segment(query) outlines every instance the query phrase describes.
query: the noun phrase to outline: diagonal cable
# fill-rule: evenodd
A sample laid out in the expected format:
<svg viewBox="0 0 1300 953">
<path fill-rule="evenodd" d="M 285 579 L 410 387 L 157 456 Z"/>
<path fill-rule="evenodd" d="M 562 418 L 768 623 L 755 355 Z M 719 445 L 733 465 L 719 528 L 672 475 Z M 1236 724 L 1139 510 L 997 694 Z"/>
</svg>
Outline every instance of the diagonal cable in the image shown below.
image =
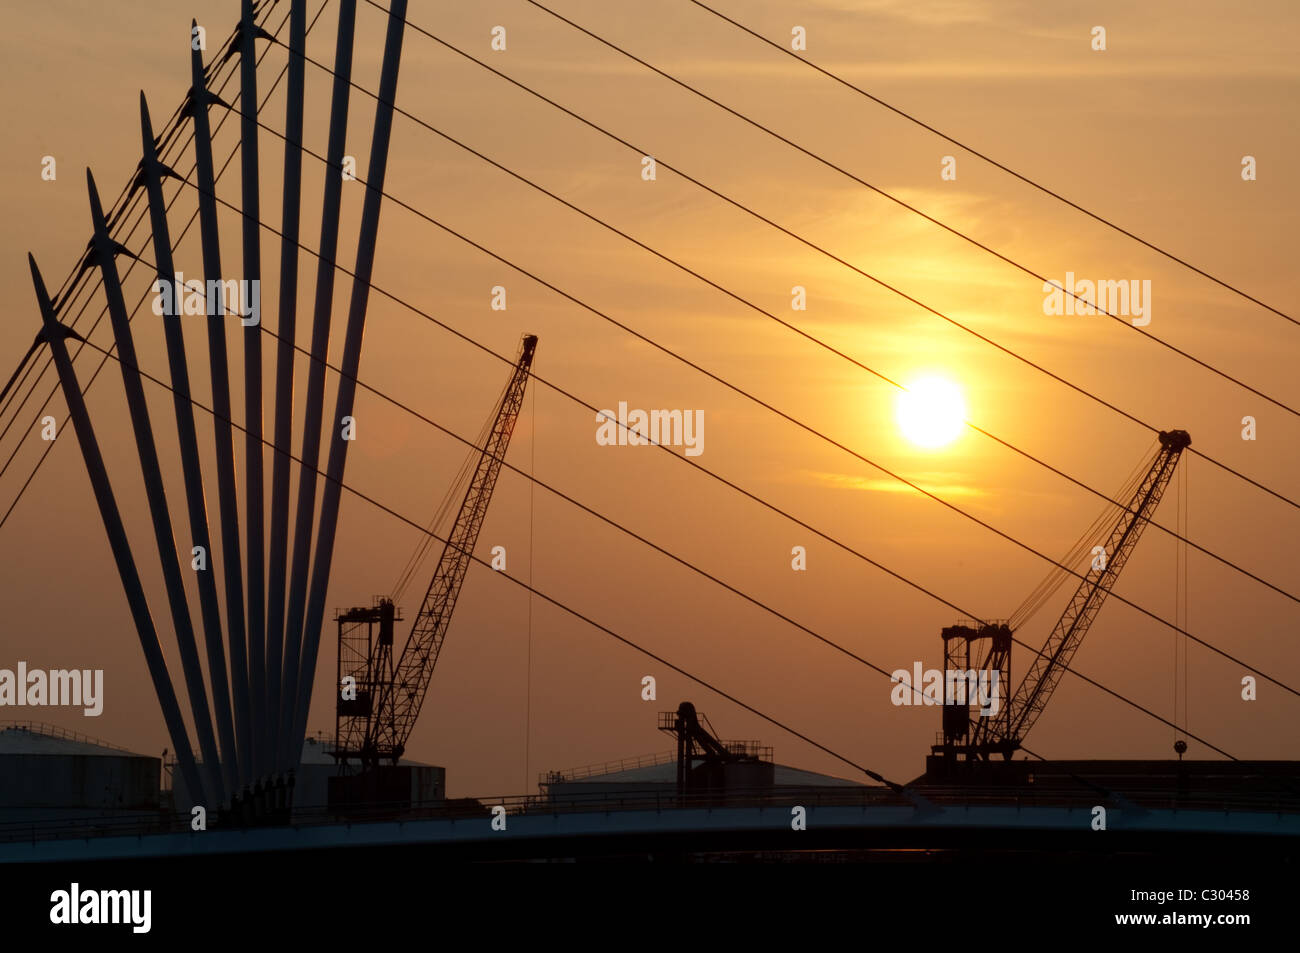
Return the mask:
<svg viewBox="0 0 1300 953">
<path fill-rule="evenodd" d="M 867 774 L 874 779 L 889 786 L 896 791 L 902 791 L 901 787 L 885 779 L 878 774 L 841 756 L 804 735 L 780 723 L 736 698 L 720 690 L 663 658 L 630 641 L 612 630 L 602 625 L 522 581 L 501 570 L 494 569 L 489 562 L 475 556 L 470 556 L 473 560 L 486 568 L 493 569 L 494 573 L 504 576 L 532 593 L 606 633 L 629 646 L 710 689 L 717 692 L 740 706 L 791 733 L 812 745 Z M 340 487 L 371 504 L 433 539 L 446 545 L 447 539 L 382 503 L 375 498 L 351 486 L 343 481 L 337 481 Z M 1141 705 L 1066 666 L 1061 666 L 1064 670 L 1071 673 L 1155 719 L 1167 725 L 1172 723 Z M 879 672 L 884 672 L 880 668 L 806 628 L 774 610 L 769 610 L 783 619 L 815 635 L 820 639 L 835 648 L 850 655 L 857 660 Z M 1188 733 L 1189 737 L 1231 760 L 1237 760 L 1231 754 L 1203 739 Z M 763 605 L 704 571 L 696 569 L 700 573 L 738 594 L 743 596 L 758 605 Z M 141 369 L 137 369 L 142 376 L 159 386 L 170 391 L 170 385 Z M 187 398 L 195 407 L 215 417 L 215 412 L 199 401 L 192 398 Z M 630 531 L 624 530 L 662 553 L 672 556 L 671 554 Z M 122 362 L 120 357 L 94 345 L 90 345 L 113 359 Z M 617 528 L 623 529 L 620 525 L 607 517 L 599 517 Z M 271 441 L 263 437 L 262 442 L 276 450 L 284 451 L 273 446 Z M 245 428 L 231 420 L 230 425 L 246 433 Z M 511 469 L 528 479 L 533 478 L 512 466 Z M 959 611 L 964 611 L 946 600 L 939 600 Z M 306 466 L 300 458 L 294 458 L 294 462 L 302 466 Z M 329 479 L 324 472 L 318 470 L 318 474 Z M 679 561 L 695 569 L 692 565 L 679 559 Z M 587 510 L 594 515 L 601 516 L 594 511 Z"/>
<path fill-rule="evenodd" d="M 804 422 L 636 330 L 481 244 L 422 212 L 390 193 L 384 192 L 384 197 L 455 237 L 630 335 L 757 405 L 916 491 L 972 522 L 1081 580 L 1087 578 L 1051 557 L 878 463 Z M 1109 597 L 1136 609 L 1144 615 L 1208 647 L 1213 646 L 1126 597 L 1112 592 Z M 304 147 L 304 152 L 323 162 L 318 154 Z"/>
<path fill-rule="evenodd" d="M 908 390 L 904 385 L 796 325 L 789 322 L 597 216 L 568 201 L 559 195 L 397 106 L 396 111 L 413 122 L 593 222 L 802 337 L 823 349 L 903 391 Z M 1134 513 L 1128 505 L 1081 481 L 1037 456 L 969 421 L 964 421 L 966 426 L 1030 461 L 1126 512 Z M 1150 524 L 1162 532 L 1191 546 L 1200 552 L 1300 605 L 1300 597 L 1264 579 L 1257 574 L 1152 520 Z M 353 81 L 353 88 L 377 100 L 377 95 Z M 328 67 L 307 56 L 308 61 L 327 73 L 333 74 Z"/>
<path fill-rule="evenodd" d="M 807 58 L 798 56 L 792 51 L 762 35 L 739 21 L 698 0 L 686 0 L 689 2 L 845 87 L 1046 195 L 1203 277 L 1217 285 L 1293 324 L 1300 325 L 1300 320 L 1248 293 L 1239 287 L 1215 276 L 1181 257 L 1121 226 L 1109 219 L 1067 198 L 1058 192 L 1011 168 L 987 154 L 953 137 L 904 110 L 889 103 Z"/>
<path fill-rule="evenodd" d="M 663 161 L 656 159 L 657 165 L 670 169 L 692 183 L 875 282 L 888 290 L 1020 362 L 1068 387 L 1077 393 L 1157 434 L 1159 429 L 1091 392 L 1071 382 L 1040 365 L 913 297 L 814 244 Z M 646 154 L 636 146 L 588 119 L 421 27 L 408 22 L 410 28 L 589 127 L 641 154 Z M 1189 452 L 1295 508 L 1300 508 L 1300 503 L 1236 469 L 1194 448 L 1189 448 Z M 377 9 L 387 11 L 373 0 L 365 0 Z"/>
</svg>

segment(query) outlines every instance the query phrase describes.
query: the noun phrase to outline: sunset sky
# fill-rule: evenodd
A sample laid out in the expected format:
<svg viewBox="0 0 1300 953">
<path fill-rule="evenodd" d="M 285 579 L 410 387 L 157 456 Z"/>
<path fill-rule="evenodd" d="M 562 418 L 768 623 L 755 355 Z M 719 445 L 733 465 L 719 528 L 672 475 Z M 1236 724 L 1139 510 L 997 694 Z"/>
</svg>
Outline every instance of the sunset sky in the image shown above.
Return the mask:
<svg viewBox="0 0 1300 953">
<path fill-rule="evenodd" d="M 1142 336 L 1155 336 L 1294 408 L 1300 328 L 1073 210 L 683 0 L 649 3 L 543 0 L 565 17 L 1045 277 L 1150 281 L 1152 323 L 1135 329 L 1102 316 L 1045 315 L 1042 283 L 519 0 L 471 5 L 425 0 L 409 5 L 410 21 L 637 146 L 617 143 L 410 28 L 405 36 L 397 106 L 896 382 L 936 376 L 960 389 L 969 421 L 1108 495 L 1155 449 L 1155 435 L 659 166 L 654 182 L 641 177 L 645 152 L 1156 428 L 1189 430 L 1197 450 L 1296 500 L 1300 418 Z M 717 8 L 788 49 L 794 25 L 807 28 L 806 58 L 1287 314 L 1296 314 L 1300 70 L 1294 52 L 1300 11 L 1283 0 L 1253 4 L 866 0 L 715 0 Z M 394 125 L 386 191 L 568 294 L 1037 550 L 1058 559 L 1104 508 L 1097 497 L 967 427 L 952 443 L 923 449 L 898 429 L 896 388 L 399 115 Z M 1010 617 L 1051 565 L 696 371 L 394 203 L 383 205 L 373 283 L 513 361 L 523 333 L 539 335 L 535 374 L 595 406 L 702 411 L 703 453 L 688 458 L 983 619 Z M 917 776 L 940 724 L 937 708 L 892 706 L 889 680 L 506 470 L 502 473 L 476 553 L 504 545 L 510 574 L 859 763 L 901 782 Z M 407 756 L 446 767 L 453 796 L 528 793 L 541 772 L 669 749 L 655 716 L 689 698 L 726 738 L 762 739 L 780 762 L 851 778 L 852 769 L 477 565 L 472 567 Z M 0 278 L 9 290 L 0 348 L 6 380 L 40 327 L 25 256 L 32 251 L 52 289 L 61 285 L 91 236 L 84 171 L 91 166 L 106 203 L 127 183 L 140 156 L 139 90 L 160 130 L 189 87 L 189 18 L 206 26 L 210 57 L 239 18 L 239 0 L 52 1 L 12 7 L 2 39 L 7 148 L 0 152 Z M 958 614 L 654 447 L 600 446 L 593 412 L 532 380 L 507 461 L 887 670 L 943 665 L 939 630 Z M 0 667 L 104 668 L 105 711 L 4 709 L 153 754 L 169 744 L 74 436 L 67 429 L 0 533 Z M 359 378 L 469 439 L 478 434 L 511 372 L 505 363 L 372 292 Z M 1186 453 L 1189 538 L 1280 587 L 1299 594 L 1300 510 Z M 423 525 L 466 458 L 466 446 L 362 391 L 345 481 Z M 1190 553 L 1187 630 L 1288 684 L 1300 686 L 1300 605 L 1197 552 Z M 1241 700 L 1243 668 L 1193 644 L 1188 650 L 1186 727 L 1239 758 L 1300 758 L 1296 696 L 1260 679 L 1258 701 Z M 420 534 L 345 493 L 309 729 L 334 732 L 335 612 L 391 590 Z M 1067 673 L 1027 744 L 1051 758 L 1172 758 L 1173 731 Z M 1071 667 L 1172 720 L 1175 633 L 1112 597 Z M 183 686 L 119 371 L 111 362 L 90 391 L 90 407 L 182 702 Z M 1175 540 L 1150 527 L 1114 591 L 1172 622 L 1175 609 Z M 42 451 L 38 407 L 55 380 L 51 369 L 0 444 L 0 515 L 8 508 Z M 146 383 L 181 551 L 189 549 L 170 393 Z M 353 80 L 377 90 L 386 16 L 359 2 Z M 308 63 L 306 148 L 325 154 L 330 76 Z M 283 140 L 261 132 L 262 219 L 278 229 Z M 375 100 L 353 90 L 347 150 L 365 177 Z M 145 369 L 167 378 L 161 321 L 144 306 L 132 326 Z M 318 247 L 323 164 L 305 156 L 302 242 Z M 262 322 L 275 330 L 279 239 L 263 230 Z M 184 318 L 198 398 L 209 402 L 205 318 Z M 345 184 L 340 262 L 352 269 L 364 186 Z M 337 1 L 329 0 L 307 43 L 310 58 L 333 63 Z M 1040 646 L 1074 587 L 1068 584 L 1017 635 Z M 221 209 L 224 276 L 240 277 L 239 218 Z M 299 343 L 306 347 L 317 260 L 300 260 Z M 242 420 L 242 333 L 233 317 L 228 327 L 236 416 Z M 330 362 L 339 360 L 351 279 L 339 276 Z M 186 277 L 203 275 L 196 225 L 175 254 Z M 124 282 L 129 306 L 147 291 L 153 272 L 139 265 Z M 197 204 L 187 187 L 169 216 L 174 240 Z M 215 138 L 218 168 L 239 139 L 235 115 Z M 434 566 L 431 561 L 401 603 L 409 624 Z M 258 70 L 263 94 L 286 62 L 277 46 Z M 282 83 L 260 116 L 276 130 L 285 124 Z M 299 450 L 305 358 L 298 355 L 294 454 Z M 275 340 L 263 341 L 269 435 Z M 239 203 L 237 156 L 217 191 Z M 147 221 L 124 243 L 152 260 Z M 1176 526 L 1178 479 L 1155 519 Z M 75 364 L 84 387 L 100 356 L 88 350 Z M 211 464 L 211 418 L 199 412 L 200 442 Z M 642 676 L 658 679 L 658 700 L 641 700 Z M 807 571 L 791 570 L 793 546 L 807 547 Z M 1017 648 L 1011 675 L 1021 678 L 1031 654 Z M 1257 181 L 1242 180 L 1242 157 L 1256 157 Z M 208 470 L 208 514 L 217 514 L 214 469 Z M 807 311 L 791 310 L 793 287 L 806 288 Z M 496 25 L 508 31 L 504 53 L 489 46 Z M 1095 25 L 1106 27 L 1106 51 L 1090 48 Z M 507 288 L 507 310 L 490 308 L 496 285 Z M 956 180 L 939 177 L 946 155 L 956 156 Z M 57 160 L 56 181 L 40 177 L 45 155 Z M 1257 440 L 1242 440 L 1244 416 L 1256 418 Z M 92 340 L 113 342 L 107 319 Z M 104 305 L 96 291 L 84 328 Z M 1188 757 L 1217 757 L 1193 742 Z"/>
</svg>

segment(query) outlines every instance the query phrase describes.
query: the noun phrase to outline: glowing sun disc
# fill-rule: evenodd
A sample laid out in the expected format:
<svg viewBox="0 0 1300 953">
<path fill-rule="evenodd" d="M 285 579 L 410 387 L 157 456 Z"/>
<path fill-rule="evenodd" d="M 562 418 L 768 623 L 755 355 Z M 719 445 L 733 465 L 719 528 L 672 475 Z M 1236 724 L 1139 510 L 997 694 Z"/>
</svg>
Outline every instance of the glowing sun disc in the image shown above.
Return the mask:
<svg viewBox="0 0 1300 953">
<path fill-rule="evenodd" d="M 908 389 L 900 394 L 896 408 L 896 420 L 904 436 L 914 445 L 929 449 L 939 448 L 950 443 L 960 435 L 965 425 L 966 409 L 960 389 L 951 381 L 944 378 L 931 376 L 922 378 L 908 384 Z"/>
</svg>

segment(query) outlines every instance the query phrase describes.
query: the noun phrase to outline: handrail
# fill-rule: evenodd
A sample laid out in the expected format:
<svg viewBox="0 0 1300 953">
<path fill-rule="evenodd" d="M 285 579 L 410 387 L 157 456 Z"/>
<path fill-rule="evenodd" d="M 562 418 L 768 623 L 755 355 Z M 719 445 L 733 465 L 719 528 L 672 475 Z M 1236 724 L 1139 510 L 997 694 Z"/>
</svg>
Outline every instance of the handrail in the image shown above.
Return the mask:
<svg viewBox="0 0 1300 953">
<path fill-rule="evenodd" d="M 130 749 L 90 736 L 71 731 L 52 724 L 27 720 L 7 720 L 0 723 L 0 732 L 13 730 L 25 731 L 32 734 L 91 744 L 113 750 L 131 753 Z"/>
<path fill-rule="evenodd" d="M 644 767 L 656 766 L 676 761 L 676 752 L 669 751 L 585 766 L 561 771 L 548 771 L 539 773 L 539 784 L 561 783 L 586 779 L 591 777 Z"/>
<path fill-rule="evenodd" d="M 401 821 L 488 819 L 492 808 L 502 806 L 509 815 L 553 815 L 595 812 L 650 810 L 661 811 L 802 806 L 813 807 L 913 808 L 913 803 L 887 788 L 866 786 L 848 789 L 815 789 L 803 788 L 709 791 L 678 798 L 674 790 L 621 790 L 615 795 L 601 793 L 568 795 L 559 799 L 533 795 L 452 799 L 440 805 L 412 808 L 397 803 L 368 805 L 364 815 L 349 817 L 323 805 L 294 807 L 291 828 Z M 129 836 L 190 832 L 190 814 L 159 811 L 106 816 L 102 815 L 21 821 L 0 821 L 0 842 L 82 839 L 93 836 Z M 1099 801 L 1096 792 L 981 788 L 959 790 L 923 787 L 916 790 L 933 806 L 1005 806 L 1088 810 Z M 1216 792 L 1179 797 L 1166 790 L 1124 791 L 1126 801 L 1144 809 L 1239 811 L 1300 814 L 1300 799 L 1281 795 Z M 223 827 L 216 817 L 209 817 L 209 830 Z"/>
</svg>

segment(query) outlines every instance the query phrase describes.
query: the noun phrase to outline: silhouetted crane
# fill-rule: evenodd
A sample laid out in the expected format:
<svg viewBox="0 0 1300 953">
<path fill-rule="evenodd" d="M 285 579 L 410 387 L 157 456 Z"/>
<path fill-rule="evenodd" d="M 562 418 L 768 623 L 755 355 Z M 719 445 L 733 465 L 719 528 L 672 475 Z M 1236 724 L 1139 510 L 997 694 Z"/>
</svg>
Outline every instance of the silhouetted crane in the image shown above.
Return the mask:
<svg viewBox="0 0 1300 953">
<path fill-rule="evenodd" d="M 373 607 L 350 610 L 339 615 L 339 681 L 351 677 L 353 691 L 341 691 L 337 709 L 337 740 L 334 757 L 341 762 L 356 760 L 367 768 L 400 759 L 420 711 L 461 590 L 521 406 L 538 337 L 524 336 L 520 353 L 441 556 L 402 653 L 394 664 L 392 656 L 393 623 L 400 618 L 391 599 L 379 599 Z"/>
<path fill-rule="evenodd" d="M 976 679 L 964 678 L 966 690 L 945 696 L 942 742 L 934 746 L 931 753 L 951 763 L 962 758 L 987 760 L 995 753 L 1009 759 L 1045 708 L 1062 675 L 1082 641 L 1159 504 L 1182 453 L 1192 442 L 1186 430 L 1159 433 L 1159 449 L 1143 477 L 1136 483 L 1128 503 L 1112 529 L 1104 548 L 1094 548 L 1092 567 L 1079 584 L 1071 600 L 1011 699 L 988 705 L 988 713 L 972 712 L 971 683 L 993 685 L 995 676 L 1002 686 L 1009 685 L 1012 626 L 1004 623 L 960 624 L 943 628 L 946 672 L 975 673 Z M 1040 602 L 1064 580 L 1063 574 L 1057 582 L 1031 594 L 1029 603 Z M 1084 548 L 1092 541 L 1085 536 L 1081 541 Z"/>
</svg>

